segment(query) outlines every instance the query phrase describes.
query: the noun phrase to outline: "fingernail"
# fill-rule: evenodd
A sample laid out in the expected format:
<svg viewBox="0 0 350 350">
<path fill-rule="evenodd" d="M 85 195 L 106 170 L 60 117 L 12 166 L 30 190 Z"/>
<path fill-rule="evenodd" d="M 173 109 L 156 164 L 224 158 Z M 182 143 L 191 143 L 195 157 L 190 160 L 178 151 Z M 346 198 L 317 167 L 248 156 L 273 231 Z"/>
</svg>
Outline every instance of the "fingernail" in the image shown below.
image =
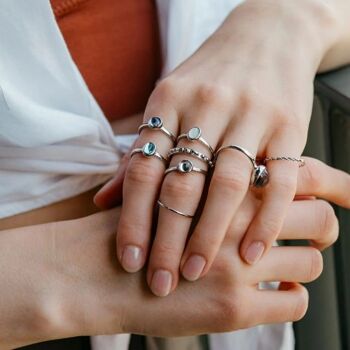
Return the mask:
<svg viewBox="0 0 350 350">
<path fill-rule="evenodd" d="M 254 264 L 258 262 L 262 255 L 265 249 L 265 246 L 263 242 L 259 241 L 256 241 L 252 242 L 246 251 L 245 255 L 245 259 L 248 263 L 253 265 Z"/>
<path fill-rule="evenodd" d="M 182 275 L 189 281 L 193 281 L 197 280 L 200 276 L 205 266 L 206 262 L 206 261 L 202 256 L 198 255 L 192 255 L 186 262 L 184 266 L 182 271 Z"/>
<path fill-rule="evenodd" d="M 122 265 L 124 269 L 128 272 L 135 272 L 139 271 L 142 267 L 143 259 L 142 252 L 140 248 L 136 246 L 130 245 L 129 245 L 124 248 L 122 256 Z"/>
<path fill-rule="evenodd" d="M 151 283 L 151 288 L 154 294 L 161 297 L 167 296 L 170 292 L 172 284 L 172 276 L 170 272 L 165 270 L 158 270 L 154 272 Z"/>
</svg>

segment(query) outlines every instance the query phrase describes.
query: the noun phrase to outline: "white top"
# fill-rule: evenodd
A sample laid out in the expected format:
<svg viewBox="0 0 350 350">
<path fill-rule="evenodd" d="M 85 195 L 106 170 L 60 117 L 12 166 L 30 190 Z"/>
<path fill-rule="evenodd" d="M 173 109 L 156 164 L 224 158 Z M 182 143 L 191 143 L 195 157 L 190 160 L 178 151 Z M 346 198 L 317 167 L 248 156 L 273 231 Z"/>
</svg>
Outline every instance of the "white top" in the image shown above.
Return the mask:
<svg viewBox="0 0 350 350">
<path fill-rule="evenodd" d="M 129 147 L 134 136 L 119 136 L 115 138 L 107 121 L 80 74 L 71 57 L 55 20 L 48 0 L 4 0 L 0 6 L 0 219 L 66 199 L 86 191 L 104 182 L 117 171 L 121 154 Z M 167 73 L 192 54 L 199 46 L 219 25 L 240 0 L 158 0 L 158 6 L 163 54 L 165 65 L 163 74 Z M 210 342 L 214 350 L 256 350 L 293 349 L 293 342 L 290 325 L 259 326 L 249 330 L 210 336 Z M 128 336 L 93 337 L 92 344 L 94 350 L 123 350 L 127 348 Z"/>
</svg>

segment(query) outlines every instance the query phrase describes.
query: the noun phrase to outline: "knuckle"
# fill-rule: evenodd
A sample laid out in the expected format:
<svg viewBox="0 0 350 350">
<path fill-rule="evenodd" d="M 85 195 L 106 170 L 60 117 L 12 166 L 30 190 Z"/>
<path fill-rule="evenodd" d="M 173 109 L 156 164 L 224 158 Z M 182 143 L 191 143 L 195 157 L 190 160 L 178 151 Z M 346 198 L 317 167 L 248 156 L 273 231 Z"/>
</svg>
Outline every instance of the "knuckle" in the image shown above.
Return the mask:
<svg viewBox="0 0 350 350">
<path fill-rule="evenodd" d="M 157 242 L 152 251 L 151 264 L 153 266 L 170 269 L 170 267 L 174 266 L 174 264 L 178 264 L 179 263 L 180 255 L 177 249 L 174 249 L 174 243 L 165 241 L 162 240 Z"/>
<path fill-rule="evenodd" d="M 177 98 L 179 92 L 179 88 L 181 92 L 181 90 L 179 82 L 174 77 L 170 76 L 163 79 L 159 82 L 154 90 L 151 95 L 150 100 L 155 101 L 153 100 L 172 101 Z"/>
<path fill-rule="evenodd" d="M 322 177 L 319 175 L 323 172 L 321 172 L 320 164 L 322 164 L 318 161 L 313 159 L 308 159 L 307 163 L 305 165 L 302 169 L 304 174 L 303 179 L 308 187 L 314 191 L 312 192 L 318 192 L 321 190 L 322 184 Z"/>
<path fill-rule="evenodd" d="M 226 104 L 230 101 L 230 96 L 232 96 L 229 91 L 229 88 L 223 85 L 216 83 L 203 83 L 197 87 L 197 97 L 200 103 L 206 105 L 221 105 Z"/>
<path fill-rule="evenodd" d="M 132 183 L 137 183 L 146 185 L 150 185 L 155 183 L 155 179 L 159 177 L 159 173 L 156 167 L 152 166 L 149 166 L 149 164 L 147 164 L 148 159 L 139 159 L 135 158 L 127 170 L 126 176 L 126 180 L 131 182 Z"/>
<path fill-rule="evenodd" d="M 270 216 L 272 217 L 265 217 L 264 219 L 260 219 L 258 225 L 254 227 L 258 230 L 259 234 L 259 237 L 264 237 L 264 240 L 266 244 L 266 246 L 270 246 L 274 240 L 275 240 L 279 233 L 281 229 L 281 224 L 280 220 L 277 220 L 276 217 Z M 253 234 L 254 236 L 254 231 Z"/>
<path fill-rule="evenodd" d="M 238 169 L 230 172 L 226 172 L 222 171 L 214 173 L 212 180 L 211 179 L 212 186 L 216 187 L 221 188 L 225 191 L 227 191 L 231 194 L 232 193 L 245 191 L 248 187 L 249 183 L 249 179 L 248 176 Z"/>
<path fill-rule="evenodd" d="M 335 214 L 334 210 L 330 204 L 322 200 L 318 200 L 317 202 L 315 218 L 316 218 L 319 226 L 318 231 L 318 236 L 317 243 L 322 245 L 323 247 L 327 247 L 333 244 L 337 240 L 339 232 L 339 227 L 338 220 Z"/>
<path fill-rule="evenodd" d="M 292 321 L 298 321 L 302 319 L 305 315 L 308 308 L 309 297 L 308 292 L 305 287 L 301 287 L 296 304 L 296 305 L 292 313 Z"/>
<path fill-rule="evenodd" d="M 297 179 L 296 177 L 288 174 L 283 174 L 279 175 L 275 175 L 271 180 L 271 190 L 272 190 L 279 194 L 283 194 L 287 196 L 292 196 L 294 195 L 296 191 Z"/>
<path fill-rule="evenodd" d="M 188 198 L 191 194 L 194 188 L 193 184 L 189 181 L 189 177 L 183 177 L 179 174 L 176 178 L 172 177 L 167 177 L 163 184 L 162 189 L 162 194 L 167 198 Z"/>
<path fill-rule="evenodd" d="M 318 250 L 314 248 L 309 248 L 311 249 L 309 265 L 309 269 L 308 282 L 310 282 L 318 278 L 322 272 L 323 268 L 323 259 L 321 254 Z"/>
</svg>

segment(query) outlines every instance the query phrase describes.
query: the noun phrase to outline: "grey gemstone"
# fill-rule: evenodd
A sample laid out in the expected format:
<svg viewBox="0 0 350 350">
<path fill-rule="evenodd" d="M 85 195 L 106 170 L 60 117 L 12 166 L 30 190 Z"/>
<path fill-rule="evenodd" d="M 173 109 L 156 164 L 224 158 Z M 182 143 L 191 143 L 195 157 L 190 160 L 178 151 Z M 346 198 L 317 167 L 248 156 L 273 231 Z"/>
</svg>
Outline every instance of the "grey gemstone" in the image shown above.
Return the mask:
<svg viewBox="0 0 350 350">
<path fill-rule="evenodd" d="M 162 127 L 163 122 L 162 121 L 160 117 L 154 117 L 150 118 L 148 122 L 148 126 L 151 128 L 158 128 Z"/>
<path fill-rule="evenodd" d="M 153 156 L 156 152 L 156 145 L 154 143 L 150 142 L 146 143 L 143 147 L 143 154 L 146 156 Z"/>
<path fill-rule="evenodd" d="M 184 160 L 180 162 L 177 167 L 180 172 L 184 173 L 188 173 L 192 171 L 193 169 L 193 165 L 191 161 L 187 160 Z"/>
<path fill-rule="evenodd" d="M 191 140 L 196 140 L 200 138 L 201 134 L 201 129 L 198 127 L 194 127 L 190 129 L 188 133 L 188 139 Z"/>
<path fill-rule="evenodd" d="M 259 188 L 259 187 L 263 187 L 268 183 L 269 179 L 269 175 L 267 169 L 264 165 L 259 165 L 254 168 L 252 176 L 252 185 Z"/>
</svg>

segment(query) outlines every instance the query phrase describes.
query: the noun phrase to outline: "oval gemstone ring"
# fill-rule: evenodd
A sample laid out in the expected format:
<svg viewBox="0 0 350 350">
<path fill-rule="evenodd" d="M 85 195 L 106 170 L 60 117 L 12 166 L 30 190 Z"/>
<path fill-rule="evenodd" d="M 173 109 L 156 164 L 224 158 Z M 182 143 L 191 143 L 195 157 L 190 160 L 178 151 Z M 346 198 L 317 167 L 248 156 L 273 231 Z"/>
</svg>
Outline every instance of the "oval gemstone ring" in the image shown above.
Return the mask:
<svg viewBox="0 0 350 350">
<path fill-rule="evenodd" d="M 174 171 L 185 174 L 189 173 L 194 172 L 200 173 L 206 175 L 208 171 L 195 167 L 193 164 L 190 160 L 182 160 L 176 165 L 178 166 L 171 167 L 165 170 L 165 176 L 171 172 L 175 172 Z"/>
<path fill-rule="evenodd" d="M 180 134 L 177 139 L 177 143 L 180 140 L 185 138 L 189 141 L 198 141 L 208 148 L 208 149 L 213 157 L 214 153 L 214 150 L 210 145 L 202 136 L 202 130 L 198 127 L 193 127 L 186 133 Z"/>
<path fill-rule="evenodd" d="M 149 119 L 147 123 L 144 123 L 140 125 L 138 129 L 138 133 L 140 134 L 143 129 L 148 128 L 152 130 L 158 130 L 162 132 L 171 139 L 173 143 L 176 141 L 176 138 L 172 132 L 167 129 L 163 126 L 163 122 L 160 116 L 154 116 Z"/>
<path fill-rule="evenodd" d="M 140 153 L 144 156 L 148 158 L 151 157 L 155 157 L 161 160 L 166 164 L 167 164 L 168 160 L 159 153 L 157 152 L 157 148 L 155 144 L 151 142 L 147 142 L 142 148 L 137 148 L 133 149 L 130 155 L 130 157 L 134 156 L 136 154 Z"/>
</svg>

